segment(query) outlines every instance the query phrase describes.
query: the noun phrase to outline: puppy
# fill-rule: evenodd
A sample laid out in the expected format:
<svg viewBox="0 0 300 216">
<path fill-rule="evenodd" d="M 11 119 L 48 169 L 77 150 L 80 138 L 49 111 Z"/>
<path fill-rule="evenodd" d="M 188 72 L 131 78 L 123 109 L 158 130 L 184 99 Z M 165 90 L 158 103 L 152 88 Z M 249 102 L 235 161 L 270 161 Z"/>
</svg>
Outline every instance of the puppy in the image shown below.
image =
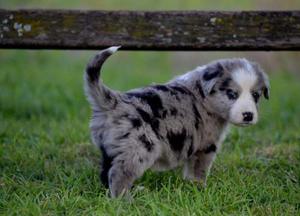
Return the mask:
<svg viewBox="0 0 300 216">
<path fill-rule="evenodd" d="M 204 184 L 217 151 L 223 142 L 229 123 L 240 126 L 254 125 L 258 120 L 258 102 L 262 95 L 269 99 L 269 82 L 267 76 L 257 64 L 244 59 L 226 59 L 212 62 L 187 73 L 177 77 L 165 84 L 154 85 L 129 91 L 125 93 L 112 90 L 105 86 L 100 79 L 100 69 L 105 60 L 120 47 L 111 47 L 97 54 L 87 65 L 85 76 L 85 91 L 93 111 L 90 127 L 93 143 L 101 149 L 103 158 L 101 176 L 102 183 L 109 188 L 112 197 L 117 197 L 129 191 L 136 179 L 143 175 L 146 170 L 150 168 L 161 171 L 171 169 L 183 165 L 183 175 L 186 179 Z"/>
</svg>

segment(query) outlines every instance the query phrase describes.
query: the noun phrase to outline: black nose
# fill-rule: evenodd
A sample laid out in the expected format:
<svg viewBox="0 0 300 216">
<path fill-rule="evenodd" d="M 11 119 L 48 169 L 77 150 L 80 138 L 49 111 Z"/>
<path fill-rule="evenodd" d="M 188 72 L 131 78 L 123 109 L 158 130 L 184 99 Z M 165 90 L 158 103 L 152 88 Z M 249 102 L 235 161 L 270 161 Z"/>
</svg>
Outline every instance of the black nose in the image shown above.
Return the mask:
<svg viewBox="0 0 300 216">
<path fill-rule="evenodd" d="M 253 113 L 251 112 L 245 112 L 241 115 L 243 115 L 243 121 L 245 122 L 249 122 L 253 120 Z"/>
</svg>

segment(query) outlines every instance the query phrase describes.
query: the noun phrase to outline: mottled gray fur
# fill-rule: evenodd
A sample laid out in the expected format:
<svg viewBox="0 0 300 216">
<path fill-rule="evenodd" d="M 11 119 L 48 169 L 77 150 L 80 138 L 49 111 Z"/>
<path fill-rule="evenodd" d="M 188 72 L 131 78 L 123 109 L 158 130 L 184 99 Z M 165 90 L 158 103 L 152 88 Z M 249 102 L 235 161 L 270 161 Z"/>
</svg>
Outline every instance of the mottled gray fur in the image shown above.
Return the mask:
<svg viewBox="0 0 300 216">
<path fill-rule="evenodd" d="M 269 84 L 266 74 L 255 64 L 244 59 L 228 59 L 216 61 L 204 66 L 199 67 L 162 85 L 154 85 L 129 91 L 125 93 L 112 90 L 105 86 L 99 78 L 102 64 L 119 47 L 112 47 L 97 54 L 87 66 L 85 78 L 85 88 L 86 94 L 92 106 L 93 113 L 90 125 L 93 142 L 102 150 L 103 157 L 101 178 L 103 183 L 109 187 L 112 197 L 116 197 L 128 191 L 132 186 L 134 181 L 150 168 L 157 170 L 167 170 L 182 165 L 184 166 L 183 173 L 184 178 L 194 181 L 205 183 L 207 175 L 217 152 L 225 137 L 227 127 L 230 122 L 239 125 L 239 122 L 232 122 L 229 114 L 231 108 L 237 99 L 232 99 L 244 88 L 231 78 L 233 71 L 239 70 L 250 71 L 257 76 L 256 83 L 250 89 L 254 89 L 259 96 L 263 93 L 267 98 L 269 94 Z M 251 124 L 251 119 L 246 122 L 241 122 L 240 125 Z M 231 93 L 233 88 L 235 94 Z"/>
</svg>

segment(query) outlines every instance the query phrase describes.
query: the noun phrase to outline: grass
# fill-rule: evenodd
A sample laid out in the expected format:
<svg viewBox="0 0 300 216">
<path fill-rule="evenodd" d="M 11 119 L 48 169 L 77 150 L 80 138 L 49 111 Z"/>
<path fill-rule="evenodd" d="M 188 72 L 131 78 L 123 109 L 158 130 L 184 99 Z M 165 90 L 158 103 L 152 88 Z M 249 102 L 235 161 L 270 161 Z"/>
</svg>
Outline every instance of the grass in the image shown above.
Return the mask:
<svg viewBox="0 0 300 216">
<path fill-rule="evenodd" d="M 0 7 L 11 8 L 57 8 L 80 9 L 94 9 L 115 10 L 119 9 L 128 10 L 254 10 L 261 10 L 263 9 L 268 10 L 272 9 L 279 10 L 295 10 L 299 9 L 300 5 L 299 0 L 288 0 L 284 1 L 278 0 L 245 0 L 241 1 L 235 0 L 219 0 L 215 1 L 205 0 L 166 0 L 162 1 L 158 0 L 145 1 L 127 0 L 88 0 L 84 1 L 76 0 L 67 0 L 63 1 L 57 0 L 53 0 L 49 1 L 45 0 L 12 0 L 8 1 L 0 1 Z"/>
<path fill-rule="evenodd" d="M 258 125 L 248 128 L 232 128 L 213 167 L 205 189 L 200 189 L 195 185 L 181 179 L 180 169 L 163 173 L 156 173 L 149 171 L 137 182 L 132 192 L 135 198 L 132 204 L 122 200 L 112 200 L 107 196 L 108 192 L 100 184 L 98 176 L 99 152 L 90 142 L 88 124 L 90 110 L 82 91 L 82 78 L 83 70 L 88 59 L 95 52 L 21 51 L 5 51 L 0 52 L 0 182 L 0 213 L 4 215 L 184 215 L 300 215 L 300 209 L 300 94 L 299 79 L 285 73 L 276 74 L 271 76 L 272 91 L 270 101 L 261 103 L 261 120 Z M 112 88 L 124 90 L 148 84 L 154 81 L 163 82 L 172 77 L 171 62 L 168 53 L 142 53 L 120 52 L 105 64 L 103 76 L 105 81 Z"/>
</svg>

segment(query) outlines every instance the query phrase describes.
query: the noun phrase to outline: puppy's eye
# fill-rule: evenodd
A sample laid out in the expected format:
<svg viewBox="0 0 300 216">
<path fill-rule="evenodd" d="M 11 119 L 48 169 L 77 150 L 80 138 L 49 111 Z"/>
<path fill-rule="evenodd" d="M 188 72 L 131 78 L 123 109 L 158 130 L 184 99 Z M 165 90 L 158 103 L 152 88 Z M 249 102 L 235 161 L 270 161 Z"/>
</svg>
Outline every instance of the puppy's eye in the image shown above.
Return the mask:
<svg viewBox="0 0 300 216">
<path fill-rule="evenodd" d="M 238 97 L 238 93 L 234 91 L 231 89 L 227 89 L 226 92 L 227 97 L 231 100 L 236 100 Z"/>
<path fill-rule="evenodd" d="M 252 95 L 254 99 L 255 102 L 257 103 L 259 99 L 260 95 L 258 92 L 253 92 Z"/>
</svg>

